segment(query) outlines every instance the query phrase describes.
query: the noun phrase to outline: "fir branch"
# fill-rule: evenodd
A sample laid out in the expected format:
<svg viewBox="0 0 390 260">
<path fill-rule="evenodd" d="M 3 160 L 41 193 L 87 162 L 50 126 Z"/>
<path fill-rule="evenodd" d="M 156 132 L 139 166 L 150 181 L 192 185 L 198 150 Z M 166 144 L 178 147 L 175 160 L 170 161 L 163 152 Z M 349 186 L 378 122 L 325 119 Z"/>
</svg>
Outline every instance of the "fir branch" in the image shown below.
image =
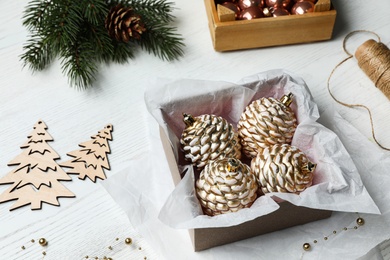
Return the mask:
<svg viewBox="0 0 390 260">
<path fill-rule="evenodd" d="M 77 7 L 77 3 L 72 5 L 71 2 L 73 1 L 57 0 L 52 0 L 51 8 L 48 13 L 42 21 L 43 30 L 39 33 L 50 41 L 52 47 L 59 51 L 70 42 L 74 42 L 77 38 L 81 25 L 83 21 L 83 17 Z"/>
<path fill-rule="evenodd" d="M 44 39 L 37 37 L 31 37 L 23 47 L 25 51 L 20 57 L 23 62 L 23 66 L 29 65 L 29 68 L 34 71 L 39 70 L 43 70 L 51 62 L 55 55 L 53 53 L 50 47 Z"/>
<path fill-rule="evenodd" d="M 105 17 L 109 11 L 106 0 L 82 0 L 80 4 L 79 4 L 81 11 L 81 12 L 89 23 L 94 24 L 92 25 L 104 24 L 104 20 L 102 24 L 102 17 Z"/>
<path fill-rule="evenodd" d="M 138 42 L 142 48 L 164 60 L 172 61 L 184 55 L 183 47 L 184 47 L 183 39 L 176 33 L 176 29 L 172 27 L 162 24 L 158 23 L 149 27 L 148 27 L 146 32 L 142 36 L 142 40 Z"/>
<path fill-rule="evenodd" d="M 67 75 L 71 85 L 81 88 L 86 88 L 92 85 L 95 79 L 95 75 L 98 71 L 98 62 L 111 62 L 124 63 L 133 58 L 137 45 L 164 60 L 170 61 L 178 58 L 183 55 L 183 40 L 176 32 L 175 28 L 168 25 L 175 19 L 171 12 L 173 3 L 165 0 L 81 0 L 77 1 L 71 0 L 30 0 L 24 12 L 23 23 L 32 34 L 24 47 L 24 52 L 20 57 L 24 64 L 34 71 L 44 69 L 55 57 L 60 56 L 63 73 Z M 120 4 L 131 7 L 135 13 L 141 16 L 141 25 L 146 27 L 139 40 L 131 34 L 127 35 L 126 28 L 111 27 L 110 31 L 130 37 L 130 42 L 119 42 L 117 37 L 110 36 L 105 27 L 105 21 L 110 8 Z M 117 16 L 114 26 L 120 26 L 122 17 Z M 129 30 L 135 30 L 131 26 Z"/>
<path fill-rule="evenodd" d="M 173 21 L 174 17 L 171 13 L 173 11 L 173 7 L 174 3 L 172 2 L 168 2 L 165 0 L 125 0 L 123 4 L 127 6 L 131 6 L 141 17 L 146 24 L 150 21 L 154 21 L 158 20 L 164 23 L 168 23 Z"/>
<path fill-rule="evenodd" d="M 95 75 L 98 70 L 96 61 L 90 58 L 94 56 L 92 43 L 86 41 L 81 42 L 77 42 L 68 46 L 62 50 L 61 54 L 62 60 L 61 62 L 63 73 L 68 75 L 69 80 L 71 85 L 75 86 L 81 89 L 84 89 L 88 87 L 93 83 L 95 79 Z"/>
<path fill-rule="evenodd" d="M 33 31 L 39 31 L 43 29 L 42 26 L 42 20 L 47 13 L 47 11 L 51 3 L 50 0 L 46 1 L 38 0 L 32 0 L 28 5 L 25 10 L 23 18 L 23 24 L 28 30 Z"/>
<path fill-rule="evenodd" d="M 131 43 L 125 43 L 113 41 L 114 49 L 113 55 L 110 57 L 106 57 L 106 62 L 111 61 L 122 64 L 128 62 L 128 60 L 134 58 L 134 50 L 135 45 Z"/>
</svg>

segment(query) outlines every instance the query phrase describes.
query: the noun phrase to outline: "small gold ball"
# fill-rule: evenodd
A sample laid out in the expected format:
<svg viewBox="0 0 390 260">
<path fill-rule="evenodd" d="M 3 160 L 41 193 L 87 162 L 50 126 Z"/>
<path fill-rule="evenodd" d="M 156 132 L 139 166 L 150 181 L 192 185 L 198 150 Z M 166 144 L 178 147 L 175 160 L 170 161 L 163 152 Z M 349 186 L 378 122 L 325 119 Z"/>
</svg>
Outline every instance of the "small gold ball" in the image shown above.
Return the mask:
<svg viewBox="0 0 390 260">
<path fill-rule="evenodd" d="M 309 251 L 311 247 L 309 243 L 304 243 L 303 246 L 303 248 L 305 251 Z"/>
<path fill-rule="evenodd" d="M 364 219 L 359 217 L 356 221 L 356 223 L 360 226 L 364 225 L 365 223 Z"/>
<path fill-rule="evenodd" d="M 324 240 L 328 240 L 328 237 L 324 237 Z"/>
<path fill-rule="evenodd" d="M 347 227 L 345 227 L 342 229 L 346 231 L 347 229 Z"/>
<path fill-rule="evenodd" d="M 46 246 L 48 242 L 47 241 L 45 238 L 40 238 L 39 240 L 39 244 L 42 246 Z"/>
<path fill-rule="evenodd" d="M 132 243 L 132 239 L 130 238 L 126 238 L 125 241 L 126 244 L 131 245 Z"/>
<path fill-rule="evenodd" d="M 21 249 L 24 250 L 25 250 L 25 246 L 22 246 Z"/>
<path fill-rule="evenodd" d="M 106 259 L 108 260 L 113 260 L 113 259 L 109 257 L 109 258 Z"/>
<path fill-rule="evenodd" d="M 354 229 L 358 229 L 358 227 L 356 226 L 354 226 Z"/>
<path fill-rule="evenodd" d="M 316 243 L 319 241 L 315 240 L 312 242 Z"/>
</svg>

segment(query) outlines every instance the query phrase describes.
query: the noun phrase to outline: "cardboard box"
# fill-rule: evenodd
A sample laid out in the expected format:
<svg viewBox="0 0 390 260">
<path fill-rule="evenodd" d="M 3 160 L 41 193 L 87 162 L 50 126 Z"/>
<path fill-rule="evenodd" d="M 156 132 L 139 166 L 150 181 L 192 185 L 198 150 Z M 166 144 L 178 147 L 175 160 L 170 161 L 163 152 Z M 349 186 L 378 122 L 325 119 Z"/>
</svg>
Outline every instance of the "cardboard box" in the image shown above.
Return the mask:
<svg viewBox="0 0 390 260">
<path fill-rule="evenodd" d="M 310 42 L 327 40 L 331 39 L 336 16 L 336 11 L 331 5 L 330 0 L 327 1 L 331 7 L 329 11 L 318 11 L 323 9 L 317 6 L 318 12 L 308 13 L 301 15 L 293 15 L 274 17 L 262 18 L 250 20 L 241 20 L 221 22 L 219 20 L 216 6 L 214 0 L 204 0 L 209 23 L 209 27 L 215 51 L 225 51 L 254 48 Z M 323 1 L 319 0 L 318 5 Z"/>
<path fill-rule="evenodd" d="M 278 210 L 267 215 L 259 217 L 253 220 L 235 226 L 219 228 L 206 228 L 189 230 L 194 250 L 199 251 L 245 239 L 271 232 L 306 223 L 330 217 L 332 213 L 331 211 L 321 210 L 295 206 L 288 202 L 281 202 Z M 179 171 L 171 145 L 166 135 L 160 126 L 160 135 L 163 147 L 175 186 L 179 183 L 182 177 Z"/>
</svg>

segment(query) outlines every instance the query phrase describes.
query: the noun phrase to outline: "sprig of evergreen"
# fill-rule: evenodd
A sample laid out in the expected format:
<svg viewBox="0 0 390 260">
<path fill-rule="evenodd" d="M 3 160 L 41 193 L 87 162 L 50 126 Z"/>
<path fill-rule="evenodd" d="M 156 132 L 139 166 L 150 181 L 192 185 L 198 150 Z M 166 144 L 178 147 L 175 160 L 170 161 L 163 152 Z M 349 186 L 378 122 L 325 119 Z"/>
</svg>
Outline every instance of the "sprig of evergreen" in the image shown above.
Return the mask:
<svg viewBox="0 0 390 260">
<path fill-rule="evenodd" d="M 54 58 L 60 58 L 63 73 L 68 76 L 70 85 L 82 88 L 86 88 L 92 86 L 98 72 L 98 64 L 102 62 L 107 63 L 113 62 L 124 63 L 133 58 L 137 45 L 164 60 L 171 61 L 177 59 L 183 55 L 183 40 L 180 35 L 176 33 L 176 29 L 170 25 L 174 20 L 172 3 L 165 0 L 81 0 L 77 1 L 71 0 L 31 0 L 26 7 L 23 19 L 23 25 L 32 33 L 24 46 L 24 52 L 21 56 L 24 66 L 28 65 L 31 70 L 36 71 L 45 69 Z M 111 8 L 119 4 L 132 7 L 136 13 L 140 15 L 146 29 L 140 40 L 132 40 L 128 43 L 118 42 L 110 37 L 105 28 L 105 19 Z"/>
</svg>

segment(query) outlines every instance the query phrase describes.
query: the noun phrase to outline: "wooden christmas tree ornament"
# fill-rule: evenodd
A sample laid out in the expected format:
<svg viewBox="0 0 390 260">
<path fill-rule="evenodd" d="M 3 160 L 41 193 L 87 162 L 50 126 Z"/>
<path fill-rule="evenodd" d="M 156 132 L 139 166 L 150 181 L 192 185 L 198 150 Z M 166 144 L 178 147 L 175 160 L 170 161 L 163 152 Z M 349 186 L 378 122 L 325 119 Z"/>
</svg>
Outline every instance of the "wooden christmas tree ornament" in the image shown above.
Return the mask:
<svg viewBox="0 0 390 260">
<path fill-rule="evenodd" d="M 81 149 L 68 153 L 67 155 L 74 158 L 60 164 L 62 167 L 71 168 L 67 173 L 70 174 L 78 174 L 80 179 L 84 180 L 87 177 L 94 182 L 96 182 L 96 178 L 99 178 L 103 180 L 106 179 L 104 168 L 108 170 L 110 169 L 107 154 L 110 153 L 110 149 L 108 141 L 112 141 L 112 136 L 113 126 L 109 123 L 103 130 L 99 131 L 97 135 L 91 136 L 91 140 L 80 144 Z"/>
<path fill-rule="evenodd" d="M 0 203 L 14 200 L 18 201 L 9 209 L 12 210 L 30 204 L 32 210 L 41 209 L 43 202 L 53 205 L 59 206 L 58 197 L 75 197 L 75 195 L 62 185 L 59 181 L 70 181 L 71 179 L 59 166 L 55 161 L 61 157 L 46 143 L 54 140 L 48 133 L 46 124 L 41 119 L 34 125 L 32 133 L 28 137 L 28 141 L 24 143 L 21 147 L 24 151 L 13 159 L 7 166 L 16 166 L 16 168 L 0 179 L 0 184 L 12 184 L 11 187 L 4 191 L 0 196 Z"/>
</svg>

